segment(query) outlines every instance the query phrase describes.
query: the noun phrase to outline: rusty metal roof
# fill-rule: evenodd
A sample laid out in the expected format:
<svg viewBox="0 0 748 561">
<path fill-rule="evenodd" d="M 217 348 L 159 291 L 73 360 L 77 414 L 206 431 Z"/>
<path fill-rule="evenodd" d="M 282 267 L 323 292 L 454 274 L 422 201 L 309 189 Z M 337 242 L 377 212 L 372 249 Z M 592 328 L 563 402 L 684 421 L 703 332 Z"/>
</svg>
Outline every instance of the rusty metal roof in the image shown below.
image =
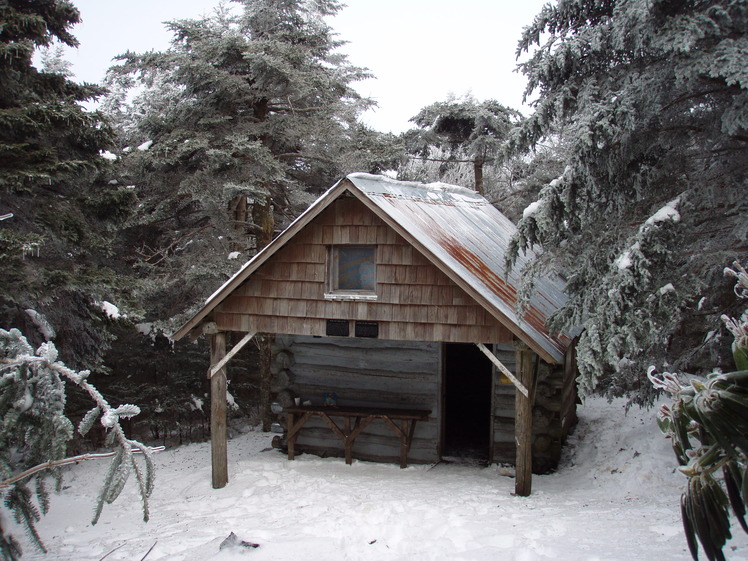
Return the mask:
<svg viewBox="0 0 748 561">
<path fill-rule="evenodd" d="M 521 318 L 517 311 L 517 304 L 521 270 L 535 257 L 532 253 L 520 257 L 511 273 L 505 270 L 505 257 L 516 226 L 477 192 L 461 187 L 439 183 L 426 184 L 397 181 L 386 177 L 366 174 L 351 174 L 326 192 L 271 243 L 211 296 L 201 310 L 173 336 L 178 339 L 196 326 L 236 287 L 301 229 L 344 192 L 349 191 L 420 251 L 436 266 L 473 297 L 518 337 L 547 360 L 561 363 L 570 340 L 566 335 L 552 336 L 545 327 L 547 319 L 566 302 L 563 280 L 556 274 L 545 274 L 535 280 L 534 290 Z"/>
<path fill-rule="evenodd" d="M 552 337 L 546 328 L 547 319 L 567 301 L 563 281 L 557 274 L 547 274 L 535 279 L 534 289 L 521 317 L 516 310 L 521 271 L 535 256 L 531 253 L 520 257 L 510 273 L 505 270 L 505 257 L 516 226 L 483 197 L 472 190 L 440 183 L 424 184 L 395 181 L 384 177 L 365 174 L 353 174 L 347 178 L 367 200 L 388 217 L 404 237 L 421 248 L 439 268 L 470 293 L 477 293 L 477 299 L 520 338 L 533 348 L 539 346 L 556 361 L 561 361 L 570 339 L 566 336 Z"/>
</svg>

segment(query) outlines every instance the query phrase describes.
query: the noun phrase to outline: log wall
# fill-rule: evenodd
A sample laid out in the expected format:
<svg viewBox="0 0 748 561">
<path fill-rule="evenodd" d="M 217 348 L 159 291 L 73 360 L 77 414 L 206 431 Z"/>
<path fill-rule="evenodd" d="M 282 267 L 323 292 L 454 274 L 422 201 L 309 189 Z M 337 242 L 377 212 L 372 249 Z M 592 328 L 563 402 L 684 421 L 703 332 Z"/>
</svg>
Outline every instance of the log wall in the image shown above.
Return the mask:
<svg viewBox="0 0 748 561">
<path fill-rule="evenodd" d="M 425 343 L 332 337 L 321 338 L 278 335 L 276 339 L 274 353 L 275 378 L 282 384 L 287 383 L 289 387 L 281 392 L 281 402 L 297 397 L 316 405 L 322 404 L 326 393 L 336 392 L 339 406 L 364 406 L 431 410 L 430 421 L 417 423 L 408 459 L 412 463 L 430 463 L 438 460 L 438 431 L 439 427 L 438 376 L 440 365 L 440 345 L 436 343 Z M 352 457 L 365 460 L 395 462 L 399 461 L 399 439 L 381 420 L 376 420 L 355 440 Z M 343 456 L 342 443 L 319 417 L 314 416 L 306 423 L 297 442 L 297 450 L 332 456 Z"/>
<path fill-rule="evenodd" d="M 514 423 L 515 407 L 515 387 L 506 377 L 494 373 L 495 379 L 493 401 L 493 439 L 492 460 L 498 463 L 514 465 L 516 452 Z M 516 374 L 516 361 L 514 345 L 496 345 L 494 349 L 494 354 L 511 372 Z"/>
<path fill-rule="evenodd" d="M 439 460 L 441 400 L 439 396 L 442 367 L 442 345 L 435 343 L 390 341 L 333 337 L 313 337 L 278 335 L 275 342 L 273 365 L 273 382 L 278 401 L 283 405 L 291 405 L 294 396 L 317 405 L 323 403 L 324 393 L 337 393 L 339 405 L 429 409 L 432 413 L 429 421 L 417 424 L 409 460 L 414 463 L 431 463 Z M 574 399 L 570 399 L 574 385 L 564 376 L 569 370 L 540 361 L 533 410 L 533 473 L 544 473 L 555 469 L 560 458 L 561 448 L 576 419 Z M 493 398 L 493 439 L 491 457 L 494 463 L 515 465 L 515 387 L 507 379 L 497 375 Z M 373 461 L 397 462 L 399 455 L 399 441 L 382 421 L 375 421 L 356 441 L 353 452 L 355 458 Z M 343 456 L 342 444 L 321 419 L 314 417 L 305 425 L 297 444 L 297 449 L 325 456 Z M 497 345 L 493 352 L 511 372 L 516 372 L 514 345 Z"/>
<path fill-rule="evenodd" d="M 533 418 L 533 464 L 532 469 L 534 473 L 546 473 L 556 468 L 560 459 L 561 449 L 569 433 L 577 422 L 576 409 L 575 370 L 571 364 L 563 365 L 552 365 L 539 360 L 534 393 Z M 494 386 L 494 435 L 492 457 L 494 462 L 514 465 L 515 461 L 515 433 L 514 429 L 515 409 L 515 387 L 501 375 Z M 494 353 L 511 372 L 516 372 L 515 349 L 510 345 L 496 345 Z"/>
<path fill-rule="evenodd" d="M 512 334 L 434 265 L 357 199 L 341 197 L 298 233 L 215 310 L 214 319 L 220 330 L 249 331 L 319 336 L 326 335 L 327 319 L 350 321 L 350 333 L 354 334 L 356 321 L 378 322 L 378 338 L 389 340 L 508 343 L 512 341 Z M 349 298 L 330 298 L 327 278 L 329 247 L 340 244 L 357 244 L 376 245 L 376 299 L 363 301 Z"/>
</svg>

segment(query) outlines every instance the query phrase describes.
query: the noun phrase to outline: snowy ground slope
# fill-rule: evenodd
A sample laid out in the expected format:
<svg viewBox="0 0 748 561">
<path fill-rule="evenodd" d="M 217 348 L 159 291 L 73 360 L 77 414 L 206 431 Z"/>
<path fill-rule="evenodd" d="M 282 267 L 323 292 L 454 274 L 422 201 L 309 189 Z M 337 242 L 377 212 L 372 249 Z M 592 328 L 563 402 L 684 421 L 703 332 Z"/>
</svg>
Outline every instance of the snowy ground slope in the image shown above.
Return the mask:
<svg viewBox="0 0 748 561">
<path fill-rule="evenodd" d="M 673 561 L 690 559 L 681 530 L 677 501 L 685 478 L 673 470 L 674 456 L 653 422 L 654 412 L 633 409 L 624 417 L 622 403 L 592 399 L 580 408 L 580 423 L 567 448 L 563 467 L 556 474 L 534 477 L 532 497 L 513 497 L 514 479 L 500 475 L 498 467 L 481 468 L 450 465 L 399 467 L 355 461 L 350 467 L 340 459 L 322 459 L 304 454 L 292 462 L 270 447 L 270 435 L 252 431 L 229 441 L 230 483 L 224 490 L 211 489 L 209 445 L 193 445 L 159 453 L 151 522 L 143 523 L 135 491 L 131 484 L 116 503 L 106 507 L 98 526 L 89 525 L 94 501 L 106 464 L 81 463 L 66 474 L 66 491 L 53 498 L 51 511 L 39 526 L 50 552 L 43 556 L 27 545 L 25 559 L 92 560 L 140 560 L 155 542 L 147 561 L 189 561 L 272 560 L 301 558 L 324 560 L 539 560 Z M 735 539 L 725 548 L 729 560 L 748 559 L 748 540 L 734 522 Z M 218 548 L 230 532 L 260 545 L 259 549 Z"/>
</svg>

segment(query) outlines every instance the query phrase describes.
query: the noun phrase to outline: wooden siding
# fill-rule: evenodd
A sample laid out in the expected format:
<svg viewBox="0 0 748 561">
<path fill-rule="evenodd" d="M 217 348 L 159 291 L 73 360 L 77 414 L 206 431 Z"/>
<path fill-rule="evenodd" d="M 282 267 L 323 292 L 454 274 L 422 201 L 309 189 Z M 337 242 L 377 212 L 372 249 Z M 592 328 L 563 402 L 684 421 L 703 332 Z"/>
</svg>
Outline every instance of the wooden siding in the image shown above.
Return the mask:
<svg viewBox="0 0 748 561">
<path fill-rule="evenodd" d="M 213 316 L 219 329 L 233 331 L 252 331 L 320 336 L 326 335 L 327 319 L 379 322 L 379 339 L 395 340 L 461 342 L 509 343 L 513 339 L 511 333 L 435 266 L 357 199 L 340 197 L 303 229 L 216 308 Z M 377 278 L 376 301 L 324 298 L 328 288 L 327 278 L 329 246 L 338 244 L 376 244 Z"/>
<path fill-rule="evenodd" d="M 365 406 L 410 409 L 426 409 L 432 411 L 430 421 L 417 423 L 408 459 L 412 463 L 430 463 L 438 460 L 438 380 L 440 364 L 440 344 L 331 337 L 320 338 L 292 336 L 276 336 L 276 353 L 284 353 L 292 383 L 289 389 L 295 395 L 316 405 L 322 405 L 325 393 L 336 392 L 340 406 Z M 353 458 L 377 461 L 399 461 L 399 440 L 384 422 L 376 420 L 356 440 L 353 447 Z M 343 456 L 342 443 L 319 417 L 312 417 L 303 428 L 297 443 L 297 449 L 324 455 Z"/>
</svg>

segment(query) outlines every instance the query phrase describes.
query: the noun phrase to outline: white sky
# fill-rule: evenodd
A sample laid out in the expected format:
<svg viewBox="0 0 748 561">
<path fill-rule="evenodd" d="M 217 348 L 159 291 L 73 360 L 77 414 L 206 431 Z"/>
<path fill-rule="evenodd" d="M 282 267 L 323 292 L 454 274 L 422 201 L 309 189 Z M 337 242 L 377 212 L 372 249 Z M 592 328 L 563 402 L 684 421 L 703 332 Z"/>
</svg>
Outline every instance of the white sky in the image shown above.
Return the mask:
<svg viewBox="0 0 748 561">
<path fill-rule="evenodd" d="M 526 78 L 516 72 L 515 49 L 523 27 L 530 24 L 546 0 L 347 0 L 348 5 L 329 23 L 342 39 L 350 42 L 341 49 L 353 64 L 369 68 L 376 78 L 359 83 L 356 87 L 361 94 L 374 98 L 379 103 L 379 108 L 363 117 L 370 126 L 381 131 L 401 132 L 411 127 L 408 122 L 421 108 L 434 102 L 446 100 L 449 94 L 462 95 L 470 93 L 479 100 L 491 98 L 528 114 L 529 108 L 521 103 Z M 83 22 L 72 29 L 81 46 L 68 54 L 78 81 L 100 82 L 115 55 L 131 50 L 137 52 L 167 48 L 171 37 L 162 22 L 208 14 L 218 2 L 214 0 L 72 0 L 82 14 Z"/>
</svg>

